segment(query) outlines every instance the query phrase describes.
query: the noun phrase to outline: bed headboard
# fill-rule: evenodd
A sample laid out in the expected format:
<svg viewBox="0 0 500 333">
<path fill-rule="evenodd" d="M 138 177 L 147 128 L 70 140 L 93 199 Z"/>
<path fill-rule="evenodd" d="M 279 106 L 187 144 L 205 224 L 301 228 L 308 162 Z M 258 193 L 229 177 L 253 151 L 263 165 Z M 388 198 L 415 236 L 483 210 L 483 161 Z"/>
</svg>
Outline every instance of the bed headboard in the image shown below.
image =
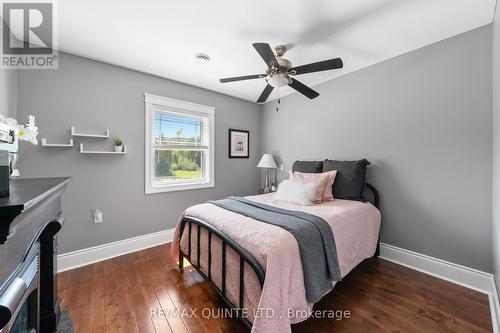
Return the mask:
<svg viewBox="0 0 500 333">
<path fill-rule="evenodd" d="M 363 191 L 363 197 L 365 198 L 371 203 L 378 209 L 379 209 L 379 194 L 376 188 L 371 184 L 367 182 L 365 187 Z"/>
<path fill-rule="evenodd" d="M 304 161 L 298 160 L 293 163 L 292 171 L 296 171 L 308 173 L 320 173 L 325 171 L 323 163 L 328 160 L 318 161 Z M 364 188 L 361 194 L 361 201 L 368 201 L 378 209 L 379 209 L 379 194 L 376 188 L 372 184 L 365 182 Z M 365 171 L 362 182 L 366 181 L 366 168 L 370 163 L 365 159 L 357 161 L 344 161 L 344 163 L 359 162 L 363 162 L 362 164 Z M 359 173 L 357 173 L 357 177 L 360 177 Z M 335 162 L 335 160 L 330 160 L 331 161 Z M 360 182 L 357 183 L 360 184 Z"/>
<path fill-rule="evenodd" d="M 365 187 L 363 191 L 363 197 L 365 198 L 378 209 L 380 209 L 379 206 L 379 194 L 377 189 L 371 184 L 367 182 L 366 181 Z M 374 256 L 376 257 L 380 256 L 380 229 L 379 231 L 379 235 L 377 243 L 376 251 Z"/>
</svg>

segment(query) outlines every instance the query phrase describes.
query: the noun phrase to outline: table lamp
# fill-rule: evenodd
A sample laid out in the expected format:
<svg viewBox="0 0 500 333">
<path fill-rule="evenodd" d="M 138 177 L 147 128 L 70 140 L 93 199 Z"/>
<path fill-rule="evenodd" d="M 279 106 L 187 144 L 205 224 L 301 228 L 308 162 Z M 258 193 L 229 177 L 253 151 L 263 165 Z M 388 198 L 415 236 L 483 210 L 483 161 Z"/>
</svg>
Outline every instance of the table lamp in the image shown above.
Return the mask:
<svg viewBox="0 0 500 333">
<path fill-rule="evenodd" d="M 269 190 L 271 186 L 269 183 L 269 169 L 275 169 L 278 167 L 277 166 L 272 155 L 270 154 L 263 154 L 263 155 L 260 161 L 257 166 L 259 168 L 264 168 L 266 173 L 266 180 L 264 192 L 269 191 Z"/>
</svg>

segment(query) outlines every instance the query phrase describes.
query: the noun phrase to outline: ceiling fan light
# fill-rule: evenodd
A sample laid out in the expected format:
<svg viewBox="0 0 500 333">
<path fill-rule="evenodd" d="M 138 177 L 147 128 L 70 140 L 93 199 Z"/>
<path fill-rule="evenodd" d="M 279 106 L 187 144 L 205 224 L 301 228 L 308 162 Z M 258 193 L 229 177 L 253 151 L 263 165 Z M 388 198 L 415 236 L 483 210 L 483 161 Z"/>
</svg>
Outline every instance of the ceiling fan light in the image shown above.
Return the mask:
<svg viewBox="0 0 500 333">
<path fill-rule="evenodd" d="M 284 87 L 290 83 L 290 77 L 289 79 L 288 75 L 282 74 L 278 74 L 280 75 L 268 76 L 266 79 L 267 83 L 273 87 L 276 88 Z"/>
</svg>

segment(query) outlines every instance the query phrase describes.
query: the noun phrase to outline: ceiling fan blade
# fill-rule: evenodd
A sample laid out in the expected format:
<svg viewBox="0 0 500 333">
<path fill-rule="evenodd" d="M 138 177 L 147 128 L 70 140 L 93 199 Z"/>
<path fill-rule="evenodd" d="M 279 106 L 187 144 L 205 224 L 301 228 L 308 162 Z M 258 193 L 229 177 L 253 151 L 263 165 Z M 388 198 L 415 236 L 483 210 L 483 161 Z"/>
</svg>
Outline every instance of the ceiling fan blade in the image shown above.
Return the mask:
<svg viewBox="0 0 500 333">
<path fill-rule="evenodd" d="M 265 61 L 269 68 L 275 67 L 278 68 L 279 64 L 269 44 L 265 43 L 252 43 L 253 46 L 263 59 Z"/>
<path fill-rule="evenodd" d="M 293 78 L 292 78 L 290 83 L 288 85 L 297 91 L 309 98 L 312 99 L 316 98 L 320 94 L 303 84 L 297 80 Z"/>
<path fill-rule="evenodd" d="M 339 69 L 343 67 L 343 63 L 340 58 L 332 59 L 313 63 L 295 67 L 289 70 L 296 72 L 292 75 L 297 75 L 315 72 L 323 71 L 328 70 Z"/>
<path fill-rule="evenodd" d="M 254 75 L 251 75 L 235 77 L 225 78 L 220 79 L 220 82 L 223 83 L 238 81 L 246 80 L 263 78 L 267 76 L 267 74 L 258 74 Z"/>
<path fill-rule="evenodd" d="M 262 103 L 266 102 L 266 101 L 273 90 L 274 88 L 270 85 L 268 84 L 263 91 L 257 101 L 257 103 Z"/>
</svg>

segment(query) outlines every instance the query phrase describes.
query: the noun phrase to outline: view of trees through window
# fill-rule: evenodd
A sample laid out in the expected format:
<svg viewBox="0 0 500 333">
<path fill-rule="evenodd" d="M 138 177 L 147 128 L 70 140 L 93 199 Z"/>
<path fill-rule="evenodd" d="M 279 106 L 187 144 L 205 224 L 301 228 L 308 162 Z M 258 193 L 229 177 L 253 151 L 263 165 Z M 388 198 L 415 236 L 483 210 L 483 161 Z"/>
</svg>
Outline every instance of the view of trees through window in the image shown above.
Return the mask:
<svg viewBox="0 0 500 333">
<path fill-rule="evenodd" d="M 186 150 L 163 150 L 157 149 L 155 152 L 155 180 L 158 181 L 172 180 L 193 179 L 201 179 L 202 177 L 201 165 L 202 153 L 201 151 Z"/>
<path fill-rule="evenodd" d="M 203 178 L 202 166 L 206 147 L 203 145 L 206 140 L 204 136 L 204 130 L 206 126 L 206 120 L 202 117 L 191 116 L 174 114 L 165 112 L 155 112 L 154 123 L 155 157 L 154 155 L 155 167 L 155 181 L 160 182 L 180 180 L 194 180 Z"/>
</svg>

